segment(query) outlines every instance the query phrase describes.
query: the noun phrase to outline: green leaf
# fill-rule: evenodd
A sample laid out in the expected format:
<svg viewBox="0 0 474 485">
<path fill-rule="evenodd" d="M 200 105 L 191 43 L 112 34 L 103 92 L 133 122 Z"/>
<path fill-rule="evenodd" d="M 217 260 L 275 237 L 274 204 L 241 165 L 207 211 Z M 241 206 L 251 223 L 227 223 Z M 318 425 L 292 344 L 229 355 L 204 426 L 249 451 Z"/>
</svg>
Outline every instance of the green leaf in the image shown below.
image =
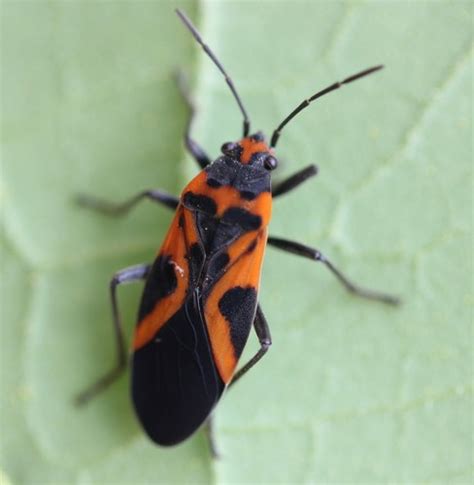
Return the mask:
<svg viewBox="0 0 474 485">
<path fill-rule="evenodd" d="M 402 296 L 403 305 L 395 309 L 348 296 L 331 275 L 320 266 L 269 248 L 262 278 L 261 303 L 271 326 L 274 346 L 260 364 L 221 402 L 216 413 L 216 432 L 222 460 L 212 461 L 202 432 L 172 450 L 157 448 L 147 440 L 136 421 L 128 395 L 128 375 L 83 409 L 75 408 L 71 399 L 114 363 L 114 349 L 107 285 L 114 270 L 154 258 L 172 214 L 146 202 L 124 219 L 110 219 L 76 207 L 72 198 L 81 191 L 120 201 L 145 188 L 158 187 L 176 194 L 197 170 L 181 144 L 187 113 L 172 80 L 172 71 L 180 65 L 196 83 L 194 92 L 199 109 L 193 134 L 214 158 L 223 142 L 237 139 L 241 132 L 241 116 L 222 77 L 175 17 L 176 2 L 6 2 L 2 3 L 2 167 L 1 416 L 0 481 L 15 483 L 345 483 L 419 482 L 466 483 L 472 481 L 472 161 L 472 5 L 461 2 L 262 2 L 180 3 L 231 74 L 251 116 L 254 131 L 262 127 L 267 134 L 306 96 L 359 70 L 384 62 L 386 69 L 315 102 L 286 127 L 279 142 L 280 178 L 310 163 L 318 163 L 321 172 L 297 191 L 275 202 L 271 233 L 318 247 L 355 281 Z M 120 289 L 121 306 L 130 337 L 141 288 Z M 244 359 L 258 348 L 252 335 Z"/>
</svg>

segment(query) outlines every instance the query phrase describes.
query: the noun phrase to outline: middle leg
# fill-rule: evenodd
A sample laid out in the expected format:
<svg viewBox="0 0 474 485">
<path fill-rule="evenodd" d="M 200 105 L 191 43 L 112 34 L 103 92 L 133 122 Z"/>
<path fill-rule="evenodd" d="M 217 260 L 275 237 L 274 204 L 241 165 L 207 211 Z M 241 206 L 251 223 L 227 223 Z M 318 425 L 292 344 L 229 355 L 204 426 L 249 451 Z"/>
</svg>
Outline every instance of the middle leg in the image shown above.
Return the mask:
<svg viewBox="0 0 474 485">
<path fill-rule="evenodd" d="M 323 263 L 348 291 L 358 296 L 373 300 L 379 301 L 386 304 L 395 305 L 401 303 L 397 297 L 387 294 L 363 288 L 353 282 L 334 266 L 335 265 L 317 249 L 309 247 L 297 242 L 270 236 L 267 240 L 268 244 L 285 251 L 311 259 L 311 260 Z"/>
<path fill-rule="evenodd" d="M 114 216 L 116 217 L 125 215 L 142 200 L 148 199 L 175 210 L 179 203 L 179 199 L 176 197 L 160 190 L 156 189 L 151 189 L 149 190 L 145 190 L 132 197 L 124 202 L 116 203 L 93 196 L 82 194 L 76 195 L 76 201 L 80 206 L 97 211 L 109 216 Z"/>
</svg>

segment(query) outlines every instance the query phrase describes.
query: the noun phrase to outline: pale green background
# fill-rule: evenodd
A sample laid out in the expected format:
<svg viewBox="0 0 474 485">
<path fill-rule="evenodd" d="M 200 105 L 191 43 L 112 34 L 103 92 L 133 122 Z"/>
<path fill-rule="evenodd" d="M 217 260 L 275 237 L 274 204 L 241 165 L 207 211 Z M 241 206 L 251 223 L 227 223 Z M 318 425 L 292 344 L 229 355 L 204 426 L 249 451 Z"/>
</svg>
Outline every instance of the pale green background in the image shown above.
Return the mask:
<svg viewBox="0 0 474 485">
<path fill-rule="evenodd" d="M 472 124 L 472 4 L 460 2 L 105 2 L 3 2 L 2 7 L 2 162 L 1 185 L 3 216 L 1 375 L 1 483 L 326 483 L 471 483 L 473 470 L 472 423 Z M 202 432 L 174 450 L 153 447 L 138 427 L 128 397 L 128 375 L 85 409 L 73 408 L 71 397 L 111 365 L 114 353 L 106 283 L 117 268 L 152 259 L 172 215 L 164 209 L 146 203 L 123 220 L 111 220 L 77 208 L 71 200 L 81 190 L 120 200 L 146 187 L 159 187 L 177 193 L 196 169 L 181 147 L 186 112 L 171 80 L 172 69 L 182 65 L 195 80 L 195 93 L 200 109 L 194 134 L 214 157 L 221 143 L 239 137 L 242 119 L 221 77 L 172 13 L 177 3 L 187 10 L 234 78 L 255 125 L 269 131 L 303 98 L 341 77 L 381 62 L 387 69 L 318 101 L 287 128 L 280 141 L 281 176 L 314 162 L 321 168 L 318 177 L 275 203 L 271 232 L 318 246 L 359 282 L 401 295 L 405 304 L 398 310 L 349 297 L 326 270 L 308 261 L 268 249 L 260 298 L 272 329 L 274 344 L 266 359 L 218 405 L 217 434 L 222 460 L 211 460 Z M 140 288 L 120 290 L 127 328 L 132 330 Z M 248 353 L 258 348 L 252 335 Z"/>
</svg>

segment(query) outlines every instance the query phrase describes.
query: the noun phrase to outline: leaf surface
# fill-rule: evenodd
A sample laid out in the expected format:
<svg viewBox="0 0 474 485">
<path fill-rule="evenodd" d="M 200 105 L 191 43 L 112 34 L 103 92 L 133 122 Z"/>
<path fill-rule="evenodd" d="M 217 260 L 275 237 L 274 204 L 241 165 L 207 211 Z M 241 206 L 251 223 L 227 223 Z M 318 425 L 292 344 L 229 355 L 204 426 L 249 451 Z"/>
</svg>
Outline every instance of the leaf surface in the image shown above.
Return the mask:
<svg viewBox="0 0 474 485">
<path fill-rule="evenodd" d="M 113 364 L 114 352 L 107 285 L 115 270 L 152 259 L 172 216 L 166 209 L 144 203 L 124 219 L 110 219 L 76 207 L 72 197 L 81 191 L 121 201 L 145 188 L 158 187 L 177 194 L 196 169 L 181 145 L 187 113 L 172 80 L 172 70 L 181 65 L 196 82 L 194 92 L 199 109 L 193 134 L 214 158 L 222 143 L 241 136 L 241 116 L 221 77 L 173 14 L 174 2 L 4 2 L 2 9 L 2 253 L 1 454 L 2 480 L 16 483 L 294 483 L 469 482 L 472 478 L 472 127 L 472 7 L 469 3 L 335 2 L 227 2 L 181 3 L 230 73 L 248 109 L 254 127 L 268 134 L 299 102 L 321 88 L 369 66 L 384 63 L 387 69 L 317 101 L 288 125 L 279 141 L 280 178 L 312 162 L 320 167 L 318 177 L 275 203 L 271 233 L 318 247 L 355 281 L 402 296 L 403 306 L 395 309 L 349 297 L 330 274 L 318 265 L 268 248 L 260 300 L 272 328 L 273 346 L 263 361 L 222 401 L 215 416 L 221 461 L 211 461 L 202 432 L 173 450 L 155 448 L 141 432 L 129 401 L 127 375 L 83 410 L 72 406 L 72 397 Z M 120 288 L 120 303 L 129 334 L 133 327 L 140 288 Z M 243 358 L 258 349 L 253 337 Z"/>
</svg>

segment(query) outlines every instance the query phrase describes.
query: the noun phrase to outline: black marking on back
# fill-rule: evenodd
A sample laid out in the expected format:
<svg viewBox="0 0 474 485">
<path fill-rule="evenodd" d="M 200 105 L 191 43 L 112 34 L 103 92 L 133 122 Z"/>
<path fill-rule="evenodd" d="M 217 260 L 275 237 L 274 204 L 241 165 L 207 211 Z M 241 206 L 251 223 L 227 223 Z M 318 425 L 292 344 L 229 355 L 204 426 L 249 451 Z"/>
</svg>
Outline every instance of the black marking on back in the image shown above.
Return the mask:
<svg viewBox="0 0 474 485">
<path fill-rule="evenodd" d="M 211 216 L 207 214 L 199 212 L 195 214 L 195 219 L 201 241 L 204 247 L 206 254 L 210 254 L 212 246 L 217 229 L 219 226 L 220 220 L 215 217 Z"/>
<path fill-rule="evenodd" d="M 208 177 L 206 181 L 207 185 L 213 188 L 218 188 L 222 186 L 222 183 L 216 179 L 210 178 Z"/>
<path fill-rule="evenodd" d="M 233 182 L 233 186 L 239 191 L 242 198 L 248 200 L 253 200 L 259 195 L 264 192 L 270 192 L 271 188 L 271 181 L 269 172 L 263 168 L 250 165 L 244 165 L 240 164 L 240 169 L 238 175 Z"/>
<path fill-rule="evenodd" d="M 260 194 L 257 194 L 251 191 L 242 190 L 240 193 L 241 198 L 245 200 L 253 200 Z"/>
<path fill-rule="evenodd" d="M 221 275 L 223 271 L 229 263 L 230 259 L 226 250 L 222 250 L 211 258 L 207 267 L 206 276 L 206 281 L 204 285 L 206 287 L 213 284 Z"/>
<path fill-rule="evenodd" d="M 251 326 L 255 317 L 257 302 L 257 293 L 255 288 L 250 287 L 246 288 L 238 287 L 234 287 L 227 291 L 220 299 L 218 305 L 221 313 L 229 324 L 231 340 L 234 348 L 235 356 L 238 360 L 240 356 L 248 338 Z"/>
<path fill-rule="evenodd" d="M 216 188 L 222 186 L 232 185 L 232 182 L 238 174 L 240 163 L 228 156 L 221 156 L 205 169 L 207 176 L 207 184 L 212 187 Z"/>
<path fill-rule="evenodd" d="M 225 211 L 222 217 L 222 223 L 229 224 L 239 226 L 242 230 L 247 231 L 251 231 L 259 229 L 262 223 L 262 218 L 258 215 L 252 213 L 240 207 L 231 207 Z"/>
<path fill-rule="evenodd" d="M 179 310 L 157 333 L 154 339 L 141 348 L 134 352 L 132 364 L 132 396 L 136 412 L 143 427 L 152 440 L 161 445 L 171 445 L 179 443 L 191 435 L 203 424 L 222 394 L 225 387 L 215 367 L 206 327 L 203 321 L 199 292 L 194 291 Z"/>
<path fill-rule="evenodd" d="M 249 245 L 247 248 L 245 252 L 248 254 L 248 253 L 252 253 L 256 248 L 257 244 L 257 238 L 255 238 Z"/>
<path fill-rule="evenodd" d="M 205 261 L 205 253 L 202 246 L 198 243 L 194 243 L 190 247 L 186 256 L 188 263 L 190 273 L 189 284 L 189 290 L 195 288 L 198 283 L 203 265 Z"/>
<path fill-rule="evenodd" d="M 208 257 L 220 250 L 222 248 L 227 246 L 243 233 L 242 229 L 239 225 L 221 224 L 222 220 L 204 213 L 196 212 L 195 214 L 195 218 L 201 241 L 204 247 L 205 252 Z"/>
<path fill-rule="evenodd" d="M 195 194 L 189 191 L 184 194 L 183 198 L 183 202 L 184 206 L 191 210 L 203 212 L 210 215 L 215 215 L 217 211 L 217 206 L 215 201 L 211 198 L 204 195 Z"/>
<path fill-rule="evenodd" d="M 243 234 L 242 228 L 237 225 L 227 224 L 220 224 L 217 229 L 214 236 L 210 249 L 209 256 L 217 252 L 223 248 L 227 247 L 234 241 Z"/>
<path fill-rule="evenodd" d="M 160 300 L 174 292 L 177 286 L 177 280 L 174 266 L 169 255 L 162 255 L 160 254 L 155 261 L 150 271 L 145 285 L 139 310 L 138 321 L 139 322 L 148 314 L 151 312 L 159 300 Z"/>
<path fill-rule="evenodd" d="M 233 187 L 240 192 L 241 197 L 246 200 L 253 200 L 263 192 L 271 192 L 271 179 L 268 170 L 263 168 L 263 163 L 259 166 L 254 166 L 242 164 L 236 159 L 226 156 L 220 157 L 205 169 L 207 174 L 207 185 L 211 187 L 216 188 L 223 186 L 229 186 Z M 264 154 L 265 158 L 268 155 Z"/>
</svg>

